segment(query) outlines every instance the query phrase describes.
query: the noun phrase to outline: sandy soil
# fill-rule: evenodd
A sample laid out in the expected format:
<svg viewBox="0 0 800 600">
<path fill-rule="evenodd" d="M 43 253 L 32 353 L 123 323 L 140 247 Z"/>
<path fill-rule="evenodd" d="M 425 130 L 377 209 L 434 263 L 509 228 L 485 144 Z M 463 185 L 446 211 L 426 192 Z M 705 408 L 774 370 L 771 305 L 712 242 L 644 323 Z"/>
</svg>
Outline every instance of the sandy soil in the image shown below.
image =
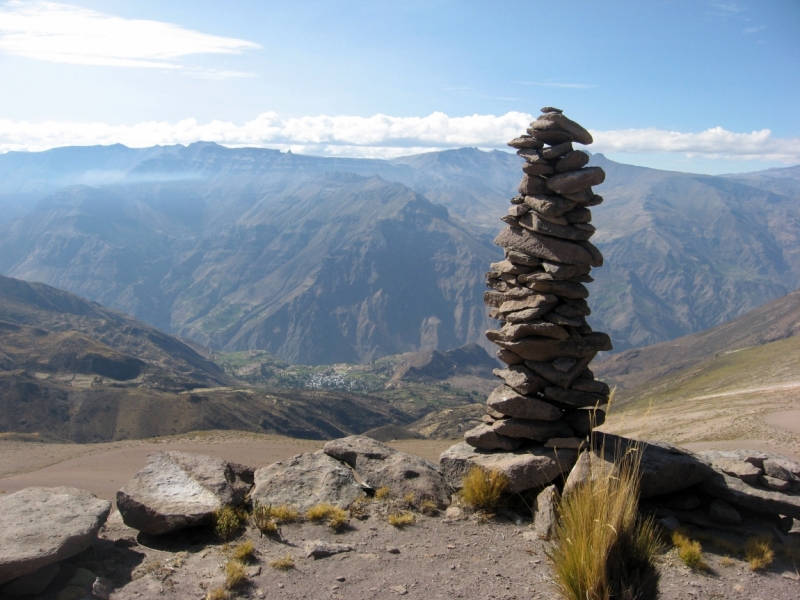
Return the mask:
<svg viewBox="0 0 800 600">
<path fill-rule="evenodd" d="M 51 486 L 68 485 L 91 491 L 101 498 L 113 500 L 117 491 L 144 466 L 146 456 L 154 451 L 173 450 L 217 456 L 233 462 L 237 462 L 257 468 L 305 452 L 312 452 L 321 448 L 325 441 L 295 439 L 273 435 L 263 435 L 244 432 L 205 432 L 194 434 L 149 440 L 138 440 L 97 444 L 64 444 L 10 441 L 0 440 L 0 493 L 11 493 L 30 486 Z M 451 440 L 403 440 L 389 444 L 399 450 L 412 453 L 437 462 L 440 453 L 455 442 Z"/>
<path fill-rule="evenodd" d="M 602 430 L 642 439 L 661 439 L 696 450 L 745 448 L 777 452 L 800 461 L 800 387 L 793 383 L 715 394 L 676 398 L 649 406 L 626 407 L 619 411 L 611 410 Z"/>
<path fill-rule="evenodd" d="M 96 547 L 69 561 L 42 599 L 52 600 L 79 565 L 102 573 L 116 584 L 115 600 L 154 598 L 205 598 L 209 591 L 224 586 L 224 565 L 233 547 L 248 539 L 256 545 L 255 555 L 249 564 L 247 582 L 231 593 L 230 598 L 340 599 L 363 600 L 405 596 L 409 598 L 524 599 L 551 599 L 556 597 L 546 554 L 547 543 L 535 537 L 525 516 L 508 515 L 483 521 L 476 518 L 451 522 L 440 516 L 416 516 L 418 522 L 403 529 L 394 529 L 386 520 L 387 507 L 378 502 L 369 507 L 366 520 L 352 520 L 350 530 L 335 535 L 324 526 L 306 523 L 282 526 L 283 541 L 262 537 L 250 528 L 226 547 L 208 531 L 184 531 L 159 539 L 149 538 L 123 526 L 118 514 L 110 519 Z M 659 559 L 662 598 L 666 600 L 709 598 L 727 598 L 747 600 L 786 600 L 800 597 L 800 584 L 793 566 L 779 561 L 760 574 L 751 573 L 744 562 L 735 560 L 731 566 L 722 566 L 719 556 L 705 551 L 704 557 L 712 570 L 696 573 L 683 566 L 672 549 Z M 306 558 L 303 542 L 318 539 L 352 546 L 352 551 L 320 559 Z M 279 572 L 269 563 L 288 554 L 294 558 L 294 568 Z"/>
</svg>

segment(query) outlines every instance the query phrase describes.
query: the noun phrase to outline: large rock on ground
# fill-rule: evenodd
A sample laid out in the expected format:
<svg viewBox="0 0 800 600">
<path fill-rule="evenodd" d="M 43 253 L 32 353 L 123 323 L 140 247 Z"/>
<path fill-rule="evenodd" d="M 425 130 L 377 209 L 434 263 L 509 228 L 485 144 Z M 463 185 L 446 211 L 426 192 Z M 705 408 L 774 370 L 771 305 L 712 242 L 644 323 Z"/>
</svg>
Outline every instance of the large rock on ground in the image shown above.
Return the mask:
<svg viewBox="0 0 800 600">
<path fill-rule="evenodd" d="M 247 467 L 208 456 L 169 451 L 155 453 L 148 456 L 146 466 L 116 494 L 117 505 L 126 525 L 149 534 L 157 535 L 200 524 L 209 519 L 215 511 L 225 506 L 238 506 L 242 504 L 253 482 L 253 471 Z"/>
<path fill-rule="evenodd" d="M 97 498 L 87 491 L 69 487 L 31 487 L 0 498 L 0 585 L 34 572 L 45 566 L 75 555 L 90 547 L 96 539 L 99 529 L 105 522 L 111 509 L 111 503 Z"/>
<path fill-rule="evenodd" d="M 352 466 L 364 482 L 374 488 L 388 487 L 392 494 L 401 497 L 412 492 L 417 500 L 433 500 L 441 509 L 449 505 L 452 489 L 435 464 L 416 456 L 397 451 L 379 442 L 363 436 L 351 436 L 327 442 L 323 449 L 327 454 Z"/>
<path fill-rule="evenodd" d="M 641 451 L 641 497 L 646 498 L 670 493 L 684 489 L 708 479 L 714 472 L 711 466 L 694 453 L 665 442 L 650 442 L 638 441 L 610 434 L 596 432 L 594 436 L 594 451 L 598 456 L 601 448 L 605 451 L 605 461 L 613 462 L 616 457 L 621 456 L 630 451 Z"/>
<path fill-rule="evenodd" d="M 315 505 L 323 502 L 342 507 L 346 507 L 363 494 L 363 490 L 356 480 L 353 471 L 346 465 L 320 450 L 316 452 L 300 454 L 259 469 L 255 473 L 255 484 L 251 494 L 252 499 L 266 505 L 293 505 L 303 512 Z"/>
<path fill-rule="evenodd" d="M 700 484 L 701 489 L 713 496 L 723 499 L 732 504 L 762 513 L 775 514 L 800 519 L 800 494 L 775 491 L 751 485 L 735 477 L 716 469 L 712 475 Z"/>
<path fill-rule="evenodd" d="M 474 464 L 488 470 L 496 469 L 502 472 L 509 478 L 510 484 L 506 491 L 516 493 L 545 486 L 561 475 L 571 469 L 577 458 L 577 450 L 561 449 L 557 450 L 540 447 L 517 450 L 513 452 L 488 452 L 477 450 L 466 443 L 462 442 L 451 447 L 440 455 L 440 470 L 454 487 L 460 488 L 462 480 Z"/>
</svg>

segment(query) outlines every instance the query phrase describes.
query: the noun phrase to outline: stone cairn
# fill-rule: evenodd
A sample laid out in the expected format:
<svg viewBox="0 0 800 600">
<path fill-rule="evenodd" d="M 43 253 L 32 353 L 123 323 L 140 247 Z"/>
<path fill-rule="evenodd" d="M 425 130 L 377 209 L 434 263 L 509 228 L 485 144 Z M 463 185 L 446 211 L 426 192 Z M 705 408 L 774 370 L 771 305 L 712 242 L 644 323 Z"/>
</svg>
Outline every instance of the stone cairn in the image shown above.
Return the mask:
<svg viewBox="0 0 800 600">
<path fill-rule="evenodd" d="M 523 446 L 543 445 L 550 448 L 580 448 L 594 425 L 602 424 L 605 414 L 599 407 L 608 403 L 609 387 L 595 378 L 588 365 L 598 351 L 612 350 L 609 335 L 592 331 L 585 319 L 590 313 L 584 283 L 593 281 L 590 268 L 602 266 L 603 258 L 597 248 L 588 241 L 594 233 L 590 209 L 604 200 L 591 189 L 606 178 L 600 167 L 587 167 L 589 154 L 573 148 L 573 143 L 592 144 L 592 134 L 554 108 L 547 106 L 522 136 L 508 142 L 525 160 L 519 192 L 503 220 L 507 225 L 494 241 L 505 250 L 505 260 L 491 264 L 484 301 L 491 308 L 489 316 L 502 322 L 502 329 L 487 331 L 487 337 L 500 347 L 496 356 L 508 366 L 493 372 L 505 382 L 490 394 L 484 424 L 465 433 L 465 441 L 476 449 L 511 451 Z"/>
</svg>

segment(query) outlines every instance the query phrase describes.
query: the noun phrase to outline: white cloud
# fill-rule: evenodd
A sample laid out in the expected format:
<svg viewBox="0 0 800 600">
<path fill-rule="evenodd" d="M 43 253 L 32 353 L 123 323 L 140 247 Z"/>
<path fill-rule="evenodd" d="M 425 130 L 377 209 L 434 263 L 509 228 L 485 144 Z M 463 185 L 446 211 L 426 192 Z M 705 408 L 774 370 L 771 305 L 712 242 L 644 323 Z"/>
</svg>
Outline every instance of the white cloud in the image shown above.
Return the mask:
<svg viewBox="0 0 800 600">
<path fill-rule="evenodd" d="M 519 84 L 524 85 L 544 87 L 555 88 L 587 89 L 598 87 L 594 84 L 574 83 L 552 82 L 528 82 L 520 81 Z"/>
<path fill-rule="evenodd" d="M 0 12 L 0 52 L 42 61 L 71 64 L 172 69 L 185 69 L 188 74 L 218 78 L 249 75 L 232 71 L 205 71 L 201 69 L 186 69 L 177 61 L 187 56 L 201 54 L 239 54 L 245 50 L 260 48 L 258 44 L 249 41 L 206 34 L 165 22 L 123 18 L 70 5 L 42 1 L 24 2 L 16 1 L 7 2 Z"/>
<path fill-rule="evenodd" d="M 210 141 L 233 147 L 270 147 L 299 153 L 336 156 L 387 158 L 428 151 L 467 146 L 489 149 L 508 149 L 505 143 L 525 130 L 533 115 L 513 111 L 500 116 L 480 115 L 452 117 L 438 111 L 425 117 L 397 117 L 378 115 L 369 117 L 324 115 L 285 119 L 273 112 L 267 112 L 242 125 L 224 121 L 199 122 L 192 118 L 173 123 L 152 121 L 129 125 L 112 125 L 103 123 L 0 121 L 0 152 L 15 150 L 37 151 L 60 146 L 121 143 L 133 147 L 144 147 L 161 144 L 187 144 L 199 141 Z M 591 131 L 596 142 L 587 149 L 592 151 L 635 154 L 667 153 L 732 160 L 778 161 L 789 164 L 800 162 L 800 138 L 774 138 L 768 129 L 741 134 L 717 127 L 698 133 L 686 133 L 654 129 L 638 129 L 607 131 Z"/>
<path fill-rule="evenodd" d="M 744 29 L 743 32 L 747 34 L 755 33 L 767 29 L 767 25 L 762 25 L 758 26 L 750 27 Z"/>
</svg>

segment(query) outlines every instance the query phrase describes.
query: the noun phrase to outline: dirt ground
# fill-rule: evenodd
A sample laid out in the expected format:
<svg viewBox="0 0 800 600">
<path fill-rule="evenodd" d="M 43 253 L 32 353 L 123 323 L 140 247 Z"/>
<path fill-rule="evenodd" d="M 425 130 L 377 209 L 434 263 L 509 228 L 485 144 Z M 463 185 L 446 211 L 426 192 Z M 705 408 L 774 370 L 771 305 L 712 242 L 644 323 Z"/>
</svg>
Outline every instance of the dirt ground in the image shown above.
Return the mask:
<svg viewBox="0 0 800 600">
<path fill-rule="evenodd" d="M 232 591 L 229 598 L 336 599 L 366 600 L 405 596 L 409 598 L 522 599 L 556 599 L 546 552 L 548 543 L 536 538 L 526 517 L 508 514 L 485 520 L 475 518 L 453 521 L 437 516 L 416 515 L 416 523 L 399 530 L 388 523 L 384 504 L 376 502 L 367 509 L 368 519 L 352 519 L 350 528 L 336 535 L 325 526 L 308 523 L 282 526 L 282 540 L 260 537 L 257 531 L 247 528 L 226 546 L 209 531 L 190 530 L 155 539 L 125 527 L 116 512 L 101 533 L 98 546 L 71 560 L 41 598 L 52 600 L 79 566 L 108 577 L 116 584 L 115 600 L 130 600 L 150 598 L 205 598 L 210 591 L 224 586 L 224 566 L 234 547 L 249 539 L 255 544 L 255 553 L 249 564 L 247 582 Z M 800 598 L 800 586 L 795 566 L 778 560 L 766 571 L 755 574 L 739 559 L 726 567 L 720 556 L 705 551 L 704 556 L 711 570 L 704 572 L 691 571 L 678 560 L 674 549 L 661 555 L 658 567 L 661 574 L 661 596 L 664 600 L 715 598 L 758 600 L 784 600 Z M 304 541 L 319 540 L 349 545 L 352 551 L 317 559 L 305 557 Z M 276 570 L 270 562 L 290 555 L 295 566 L 285 571 Z"/>
<path fill-rule="evenodd" d="M 55 486 L 66 485 L 88 490 L 103 499 L 114 500 L 116 492 L 144 466 L 146 456 L 155 451 L 172 450 L 216 456 L 256 468 L 305 452 L 312 452 L 321 448 L 325 442 L 243 432 L 215 431 L 147 440 L 136 440 L 96 444 L 66 444 L 0 440 L 0 493 L 10 493 L 32 486 Z M 399 450 L 421 456 L 436 463 L 441 452 L 453 444 L 453 440 L 403 440 L 388 444 Z"/>
</svg>

